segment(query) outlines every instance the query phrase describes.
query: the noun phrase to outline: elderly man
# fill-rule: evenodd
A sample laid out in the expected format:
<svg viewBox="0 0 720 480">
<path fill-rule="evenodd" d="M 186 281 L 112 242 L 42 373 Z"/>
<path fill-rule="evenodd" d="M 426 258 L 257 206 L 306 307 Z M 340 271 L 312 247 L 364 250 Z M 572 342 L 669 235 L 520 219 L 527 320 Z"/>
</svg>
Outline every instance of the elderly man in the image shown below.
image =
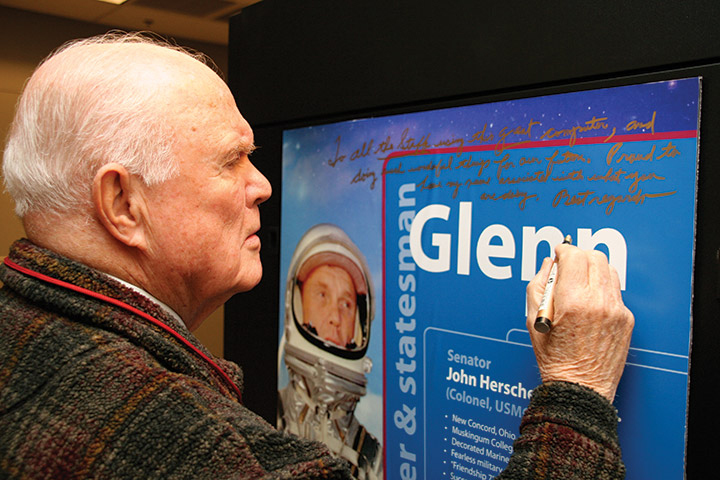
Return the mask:
<svg viewBox="0 0 720 480">
<path fill-rule="evenodd" d="M 279 433 L 241 405 L 241 372 L 236 365 L 211 356 L 189 332 L 233 294 L 252 288 L 261 278 L 258 205 L 270 196 L 270 185 L 247 159 L 253 148 L 253 132 L 238 111 L 227 87 L 210 68 L 187 53 L 130 35 L 96 38 L 70 44 L 45 61 L 30 78 L 19 103 L 4 157 L 4 177 L 29 239 L 16 242 L 0 271 L 0 371 L 0 476 L 7 478 L 349 478 L 349 468 L 320 444 Z M 578 472 L 601 471 L 604 478 L 619 478 L 622 470 L 612 399 L 621 374 L 632 328 L 632 316 L 622 304 L 616 276 L 603 256 L 564 246 L 558 248 L 556 324 L 550 335 L 532 335 L 544 383 L 533 396 L 506 478 L 569 478 Z M 549 270 L 548 261 L 528 289 L 531 317 Z"/>
</svg>

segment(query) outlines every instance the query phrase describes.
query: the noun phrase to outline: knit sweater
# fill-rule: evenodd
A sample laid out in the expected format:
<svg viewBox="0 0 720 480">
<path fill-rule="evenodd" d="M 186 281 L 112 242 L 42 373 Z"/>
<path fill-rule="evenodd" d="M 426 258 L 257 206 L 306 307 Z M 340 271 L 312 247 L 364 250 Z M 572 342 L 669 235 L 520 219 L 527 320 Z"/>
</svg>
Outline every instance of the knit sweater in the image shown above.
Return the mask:
<svg viewBox="0 0 720 480">
<path fill-rule="evenodd" d="M 330 455 L 326 446 L 281 433 L 241 405 L 223 377 L 166 331 L 120 308 L 25 275 L 1 265 L 0 279 L 5 285 L 0 291 L 0 478 L 144 478 L 341 479 L 350 478 L 346 463 Z M 617 413 L 608 401 L 588 388 L 557 381 L 535 388 L 508 466 L 498 479 L 622 479 L 624 472 L 617 435 Z M 217 363 L 236 385 L 242 386 L 242 374 L 237 364 L 212 357 L 182 324 L 150 299 L 93 269 L 21 240 L 12 245 L 9 259 L 23 267 L 123 301 L 165 323 Z"/>
<path fill-rule="evenodd" d="M 618 413 L 609 401 L 589 388 L 575 384 L 563 382 L 552 382 L 540 386 L 533 391 L 530 404 L 521 421 L 520 429 L 521 435 L 514 443 L 514 452 L 506 469 L 496 479 L 503 480 L 551 479 L 556 480 L 617 480 L 625 478 L 625 468 L 622 460 L 617 431 Z"/>
<path fill-rule="evenodd" d="M 0 291 L 0 478 L 104 478 L 281 479 L 350 478 L 346 463 L 330 455 L 324 445 L 280 433 L 240 403 L 233 389 L 204 360 L 162 329 L 118 307 L 24 275 L 3 265 L 0 269 L 0 279 L 5 285 Z M 23 267 L 120 300 L 152 316 L 171 327 L 208 356 L 212 357 L 182 323 L 144 296 L 97 271 L 22 240 L 12 245 L 10 259 Z M 233 363 L 214 358 L 235 384 L 242 385 L 241 370 Z"/>
</svg>

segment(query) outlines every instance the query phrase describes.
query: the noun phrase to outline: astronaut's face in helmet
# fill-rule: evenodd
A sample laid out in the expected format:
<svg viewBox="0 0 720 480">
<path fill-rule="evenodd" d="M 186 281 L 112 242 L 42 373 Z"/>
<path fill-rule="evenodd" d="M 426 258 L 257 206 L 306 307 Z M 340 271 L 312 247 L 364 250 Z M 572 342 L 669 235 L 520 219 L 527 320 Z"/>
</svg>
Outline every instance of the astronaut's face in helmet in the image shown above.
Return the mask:
<svg viewBox="0 0 720 480">
<path fill-rule="evenodd" d="M 314 269 L 302 284 L 302 306 L 304 323 L 315 329 L 318 336 L 343 348 L 352 341 L 354 336 L 357 294 L 351 277 L 342 267 L 331 265 L 321 265 Z"/>
</svg>

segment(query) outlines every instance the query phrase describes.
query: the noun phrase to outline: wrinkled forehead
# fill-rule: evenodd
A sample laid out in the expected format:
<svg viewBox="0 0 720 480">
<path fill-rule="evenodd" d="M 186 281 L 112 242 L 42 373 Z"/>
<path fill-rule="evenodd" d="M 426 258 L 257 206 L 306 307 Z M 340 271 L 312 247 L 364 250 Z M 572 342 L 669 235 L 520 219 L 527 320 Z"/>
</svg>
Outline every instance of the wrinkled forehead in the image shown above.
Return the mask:
<svg viewBox="0 0 720 480">
<path fill-rule="evenodd" d="M 176 132 L 178 148 L 182 149 L 192 145 L 197 148 L 217 149 L 227 156 L 231 157 L 238 153 L 249 154 L 254 148 L 254 139 L 253 132 L 250 126 L 237 109 L 233 98 L 225 86 L 200 85 L 196 83 L 185 88 L 178 88 L 177 94 L 170 98 L 171 104 L 167 105 L 167 112 L 170 112 L 168 122 Z M 197 142 L 205 143 L 204 147 Z"/>
</svg>

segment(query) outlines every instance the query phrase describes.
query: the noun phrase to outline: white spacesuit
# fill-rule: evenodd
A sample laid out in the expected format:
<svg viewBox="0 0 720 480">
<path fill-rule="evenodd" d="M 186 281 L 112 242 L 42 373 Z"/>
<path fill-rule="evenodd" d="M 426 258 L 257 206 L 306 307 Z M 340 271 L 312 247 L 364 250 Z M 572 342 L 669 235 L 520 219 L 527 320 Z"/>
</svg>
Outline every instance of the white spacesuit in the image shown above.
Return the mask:
<svg viewBox="0 0 720 480">
<path fill-rule="evenodd" d="M 298 243 L 289 267 L 285 295 L 285 328 L 279 351 L 281 369 L 283 356 L 288 371 L 289 383 L 279 393 L 278 416 L 278 428 L 305 438 L 324 442 L 333 453 L 348 460 L 353 466 L 353 473 L 356 478 L 369 480 L 382 479 L 382 448 L 377 439 L 360 424 L 354 414 L 356 404 L 366 393 L 367 376 L 372 367 L 372 361 L 366 356 L 374 310 L 374 294 L 372 282 L 364 256 L 346 234 L 334 224 L 320 224 L 309 229 Z M 348 282 L 355 290 L 354 326 L 351 339 L 346 342 L 331 341 L 321 336 L 308 319 L 303 318 L 303 284 L 320 266 L 340 267 L 349 277 Z"/>
</svg>

